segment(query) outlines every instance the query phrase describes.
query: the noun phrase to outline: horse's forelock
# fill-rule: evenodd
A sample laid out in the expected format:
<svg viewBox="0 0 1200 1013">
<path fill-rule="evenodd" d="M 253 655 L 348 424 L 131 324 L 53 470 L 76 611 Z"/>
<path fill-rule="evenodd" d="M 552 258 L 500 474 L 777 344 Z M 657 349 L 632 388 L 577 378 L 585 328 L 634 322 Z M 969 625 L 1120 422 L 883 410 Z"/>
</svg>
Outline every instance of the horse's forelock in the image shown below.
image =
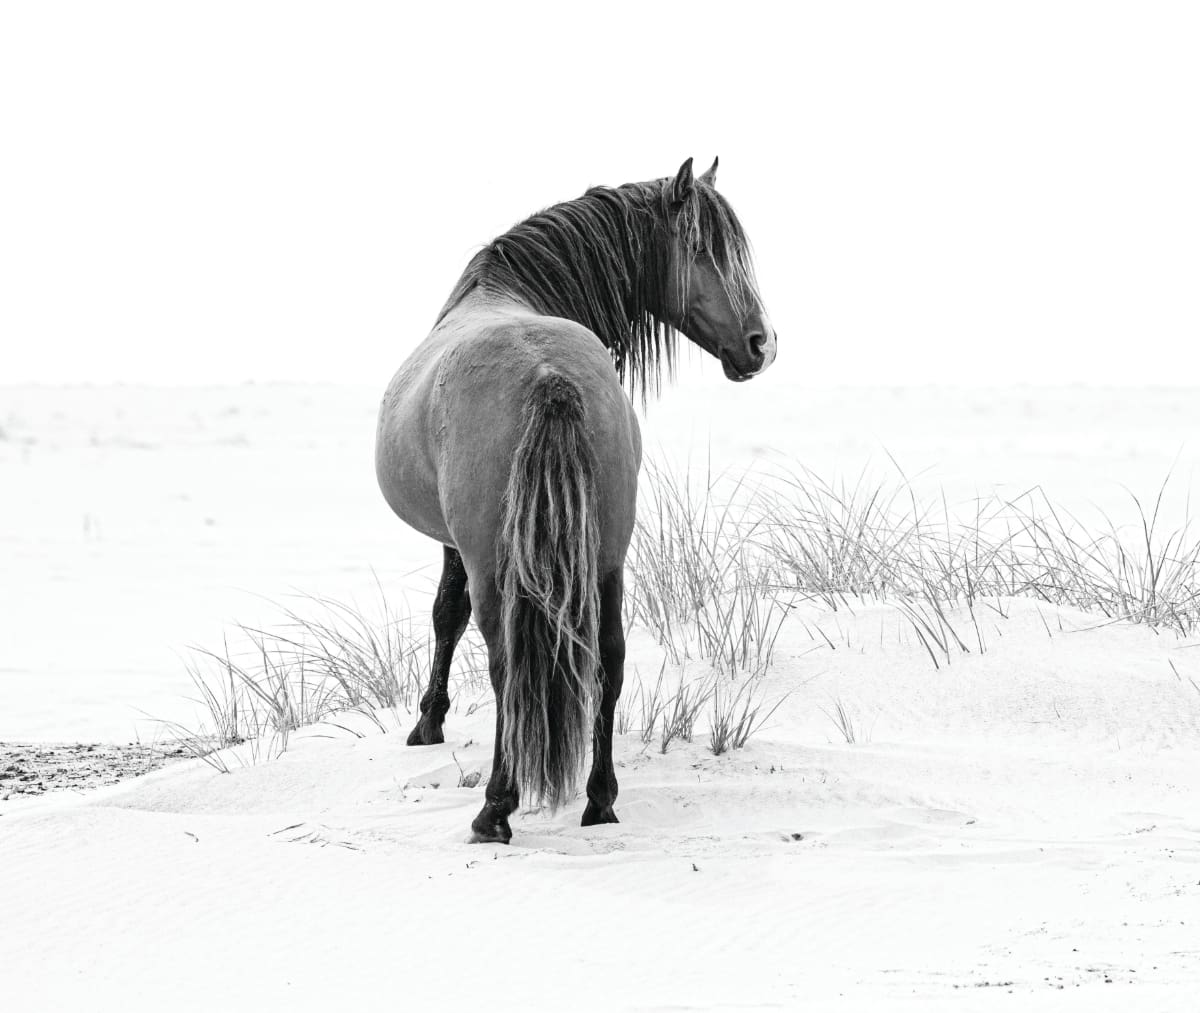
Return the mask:
<svg viewBox="0 0 1200 1013">
<path fill-rule="evenodd" d="M 700 254 L 708 254 L 721 278 L 726 296 L 739 315 L 744 316 L 754 301 L 761 302 L 753 266 L 752 251 L 748 238 L 732 207 L 714 188 L 697 179 L 688 198 L 678 210 L 677 237 L 683 247 L 679 252 L 678 262 L 684 272 L 679 280 L 686 292 L 686 269 Z"/>
</svg>

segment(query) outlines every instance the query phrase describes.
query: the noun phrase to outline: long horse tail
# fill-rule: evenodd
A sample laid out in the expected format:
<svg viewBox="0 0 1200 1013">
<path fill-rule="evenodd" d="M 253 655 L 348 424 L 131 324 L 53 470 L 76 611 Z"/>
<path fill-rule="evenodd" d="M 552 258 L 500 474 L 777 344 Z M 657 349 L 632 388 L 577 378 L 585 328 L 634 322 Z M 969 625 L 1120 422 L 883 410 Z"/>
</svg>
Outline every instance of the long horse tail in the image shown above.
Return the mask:
<svg viewBox="0 0 1200 1013">
<path fill-rule="evenodd" d="M 524 404 L 524 429 L 516 448 L 505 496 L 499 545 L 497 579 L 501 596 L 501 618 L 506 670 L 499 701 L 502 717 L 502 757 L 522 797 L 543 800 L 555 809 L 572 797 L 590 742 L 599 693 L 599 602 L 598 579 L 599 527 L 597 512 L 596 460 L 585 430 L 583 401 L 578 386 L 558 373 L 545 373 L 534 384 Z"/>
</svg>

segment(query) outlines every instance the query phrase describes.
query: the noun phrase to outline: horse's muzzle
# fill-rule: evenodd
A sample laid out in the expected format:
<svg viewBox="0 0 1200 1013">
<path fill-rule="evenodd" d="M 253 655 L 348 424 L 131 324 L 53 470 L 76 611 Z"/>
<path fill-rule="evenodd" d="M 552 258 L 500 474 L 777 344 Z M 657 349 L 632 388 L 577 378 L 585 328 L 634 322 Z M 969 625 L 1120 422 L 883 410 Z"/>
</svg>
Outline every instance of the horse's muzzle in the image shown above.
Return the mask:
<svg viewBox="0 0 1200 1013">
<path fill-rule="evenodd" d="M 759 374 L 773 362 L 776 354 L 776 336 L 772 329 L 768 328 L 752 331 L 744 335 L 742 346 L 736 350 L 723 349 L 720 355 L 720 360 L 727 378 L 736 382 L 743 382 Z"/>
</svg>

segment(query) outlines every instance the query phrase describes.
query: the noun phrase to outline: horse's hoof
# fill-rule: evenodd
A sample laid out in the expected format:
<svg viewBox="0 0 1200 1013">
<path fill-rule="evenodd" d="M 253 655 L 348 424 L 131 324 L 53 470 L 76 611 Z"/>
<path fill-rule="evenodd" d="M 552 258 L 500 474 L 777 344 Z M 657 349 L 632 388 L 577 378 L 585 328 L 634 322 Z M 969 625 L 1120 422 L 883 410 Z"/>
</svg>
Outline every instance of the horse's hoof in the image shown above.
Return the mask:
<svg viewBox="0 0 1200 1013">
<path fill-rule="evenodd" d="M 491 833 L 483 833 L 473 830 L 467 842 L 471 844 L 491 843 L 509 845 L 511 840 L 511 834 L 508 836 L 492 836 Z"/>
<path fill-rule="evenodd" d="M 487 806 L 471 824 L 472 833 L 468 843 L 491 843 L 510 844 L 512 833 L 507 817 L 490 814 Z"/>
<path fill-rule="evenodd" d="M 581 825 L 585 827 L 601 824 L 619 823 L 619 821 L 611 805 L 600 807 L 589 801 L 582 816 Z"/>
<path fill-rule="evenodd" d="M 429 720 L 426 716 L 422 716 L 407 738 L 406 743 L 409 746 L 439 744 L 444 743 L 444 736 L 441 726 Z"/>
</svg>

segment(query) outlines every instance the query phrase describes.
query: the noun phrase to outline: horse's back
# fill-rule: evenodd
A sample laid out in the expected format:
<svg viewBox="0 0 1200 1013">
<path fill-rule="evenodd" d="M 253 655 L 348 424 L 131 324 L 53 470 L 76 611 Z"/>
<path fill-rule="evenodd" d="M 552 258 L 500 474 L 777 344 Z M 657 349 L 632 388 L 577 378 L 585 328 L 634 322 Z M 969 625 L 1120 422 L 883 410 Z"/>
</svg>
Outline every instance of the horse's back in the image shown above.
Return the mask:
<svg viewBox="0 0 1200 1013">
<path fill-rule="evenodd" d="M 451 314 L 398 372 L 382 406 L 377 457 L 381 487 L 394 510 L 410 524 L 485 564 L 493 559 L 504 495 L 518 443 L 527 424 L 526 405 L 535 386 L 553 373 L 577 389 L 583 409 L 583 426 L 595 460 L 603 569 L 615 569 L 622 563 L 632 529 L 641 452 L 640 434 L 632 405 L 620 385 L 609 354 L 593 333 L 571 321 L 515 311 L 499 313 L 469 310 L 458 317 Z"/>
</svg>

